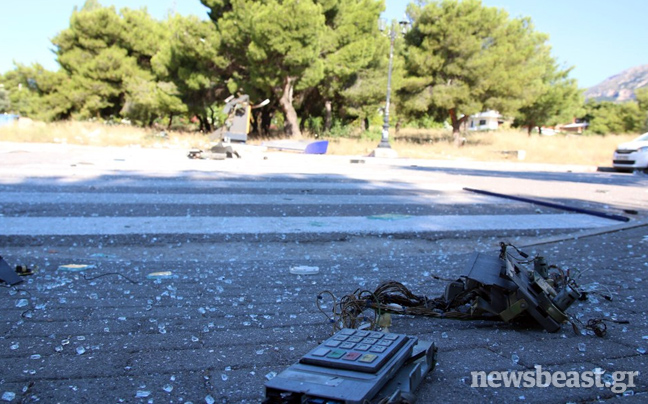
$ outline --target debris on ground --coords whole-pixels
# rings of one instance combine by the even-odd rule
[[[375,291],[359,290],[338,300],[332,293],[325,291],[318,295],[317,304],[335,328],[380,329],[384,313],[391,313],[463,320],[498,320],[508,322],[532,320],[550,332],[557,332],[564,323],[571,322],[576,330],[581,327],[565,312],[574,302],[587,296],[580,289],[576,281],[578,273],[573,274],[554,265],[549,265],[542,256],[532,257],[511,244],[501,243],[499,255],[479,253],[474,254],[468,266],[466,274],[448,284],[442,297],[432,298],[416,295],[401,283],[393,281],[382,282]],[[335,300],[332,316],[322,310],[321,302],[326,293]],[[597,335],[605,333],[605,324],[589,324],[584,328],[593,329]]]
[[[311,266],[299,265],[300,266],[295,266],[290,268],[290,272],[291,274],[302,275],[311,275],[318,274],[319,272],[319,267],[315,266]]]
[[[59,265],[58,270],[76,272],[84,271],[90,269],[94,269],[96,265],[88,264],[67,264],[63,265]]]

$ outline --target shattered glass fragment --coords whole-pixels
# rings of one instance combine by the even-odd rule
[[[145,398],[149,397],[151,393],[150,391],[142,390],[138,390],[136,393],[136,398]]]

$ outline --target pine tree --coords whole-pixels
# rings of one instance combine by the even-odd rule
[[[408,11],[414,20],[413,28],[407,35],[408,48],[405,54],[408,77],[404,82],[401,94],[404,100],[403,104],[408,110],[419,113],[436,112],[440,107],[451,120],[455,141],[458,146],[460,128],[470,115],[489,109],[497,110],[504,115],[513,113],[519,108],[529,102],[542,84],[541,78],[547,66],[536,61],[534,56],[543,51],[547,37],[534,31],[530,19],[510,19],[505,11],[495,8],[484,7],[479,0],[445,0],[438,2],[431,2],[423,6],[410,5]]]
[[[583,97],[582,92],[578,87],[576,80],[568,78],[571,69],[561,70],[552,59],[547,59],[548,67],[545,73],[542,77],[543,81],[542,86],[538,89],[539,93],[531,103],[520,108],[517,113],[514,124],[518,126],[526,127],[529,135],[531,135],[533,129],[537,127],[541,133],[541,127],[545,125],[553,125],[570,121],[584,112],[582,108],[583,102]]]
[[[128,96],[134,92],[127,87],[135,82],[151,84],[155,80],[150,67],[151,59],[164,39],[164,33],[159,23],[152,19],[145,10],[136,10],[123,9],[119,15],[113,7],[101,7],[97,1],[87,1],[82,10],[75,10],[70,19],[70,26],[57,35],[52,41],[56,48],[57,59],[63,71],[69,77],[58,90],[60,96],[70,101],[69,110],[59,112],[61,116],[75,116],[81,118],[107,118],[119,116],[127,100],[134,101]]]
[[[210,15],[223,37],[223,43],[231,63],[229,69],[232,73],[231,89],[240,88],[260,94],[272,95],[281,107],[285,117],[284,129],[287,135],[297,138],[301,137],[298,117],[293,103],[296,89],[310,88],[321,80],[323,72],[323,63],[319,57],[322,51],[325,29],[325,20],[321,6],[312,0],[264,0],[260,1],[244,0],[225,1],[213,0],[203,0],[203,4],[211,8]]]
[[[211,133],[213,121],[212,116],[216,113],[214,104],[227,98],[227,84],[223,76],[223,70],[227,65],[227,61],[219,52],[221,45],[221,38],[211,22],[201,20],[194,16],[185,17],[178,15],[169,17],[168,28],[171,34],[169,39],[152,61],[154,70],[161,82],[167,83],[167,92],[159,93],[160,97],[166,93],[167,108],[172,108],[169,112],[177,113],[181,112],[174,97],[179,97],[189,113],[198,118],[201,124],[201,130]],[[173,87],[168,86],[172,83]]]

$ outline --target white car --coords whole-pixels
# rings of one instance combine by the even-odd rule
[[[614,153],[613,160],[613,167],[618,170],[638,170],[643,169],[648,170],[648,132],[629,142],[625,143],[619,145]]]

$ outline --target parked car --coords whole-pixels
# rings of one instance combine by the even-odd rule
[[[648,133],[647,132],[630,142],[624,143],[619,145],[614,153],[613,160],[613,167],[617,170],[623,171],[640,170],[648,170]]]

